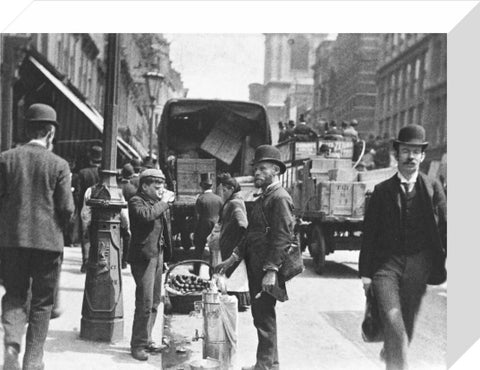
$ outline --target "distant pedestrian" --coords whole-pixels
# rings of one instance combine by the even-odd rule
[[[325,136],[324,135],[325,139],[330,140],[343,140],[342,130],[337,127],[336,121],[332,120],[333,121],[330,121],[328,130]]]
[[[132,184],[138,188],[139,186],[139,175],[142,169],[142,162],[141,160],[137,158],[133,158],[130,162],[134,170],[134,173],[131,180],[130,180]]]
[[[353,140],[351,141],[356,142],[358,139],[358,133],[356,129],[358,122],[358,121],[354,119],[350,122],[349,126],[346,121],[347,126],[343,131],[343,137],[346,139]]]
[[[152,339],[152,332],[156,319],[161,297],[161,278],[163,270],[163,263],[171,258],[171,239],[169,226],[166,216],[170,205],[174,200],[174,193],[165,190],[165,177],[162,171],[157,169],[146,169],[140,175],[140,186],[137,194],[129,200],[128,207],[132,237],[128,255],[128,259],[136,286],[135,297],[135,309],[131,340],[130,344],[132,357],[140,361],[146,361],[149,353],[159,352],[163,347],[154,343]]]
[[[94,145],[90,148],[89,157],[89,166],[80,170],[78,174],[78,181],[80,189],[80,196],[79,211],[81,212],[84,202],[84,198],[86,190],[100,181],[99,167],[100,167],[102,159],[102,147]],[[86,264],[88,260],[90,247],[89,230],[83,229],[83,223],[81,223],[81,236],[82,258],[82,264],[80,270],[83,274],[86,270]]]
[[[285,126],[282,121],[279,121],[278,124],[279,129],[279,133],[278,142],[280,143],[286,140],[287,138],[287,131]]]
[[[120,186],[122,189],[122,193],[127,203],[131,197],[137,193],[138,187],[131,181],[135,178],[135,174],[133,166],[128,163],[123,166],[121,171]]]
[[[205,173],[201,175],[200,187],[202,188],[202,192],[197,199],[195,206],[195,228],[194,235],[195,259],[202,259],[207,239],[214,226],[218,221],[223,203],[222,198],[212,191],[213,182],[208,173]],[[199,275],[200,264],[194,264],[194,273]]]
[[[288,140],[294,138],[295,134],[294,133],[295,123],[293,120],[289,120],[286,129],[285,140]]]
[[[155,166],[154,160],[151,156],[147,156],[143,159],[142,164],[142,170],[147,169],[153,169]]]
[[[70,170],[67,162],[52,152],[54,136],[58,127],[55,110],[46,104],[33,104],[26,111],[26,133],[31,140],[25,145],[0,153],[0,244],[5,292],[2,301],[2,320],[4,332],[4,369],[20,369],[19,354],[25,328],[27,324],[26,344],[23,360],[23,369],[43,369],[44,344],[47,336],[58,278],[60,273],[61,257],[64,245],[63,230],[68,224],[74,211]],[[31,300],[28,308],[27,299],[31,290]]]
[[[398,173],[391,178],[377,185],[370,199],[364,221],[363,236],[359,264],[359,272],[366,292],[372,288],[377,301],[384,332],[384,348],[381,355],[385,358],[387,370],[403,370],[408,368],[407,353],[408,347],[412,340],[415,321],[427,284],[442,284],[446,279],[445,261],[447,244],[446,235],[447,226],[446,209],[446,198],[440,183],[419,172],[419,168],[425,157],[425,149],[429,143],[425,141],[425,130],[420,125],[408,125],[399,130],[398,139],[393,142],[398,164]]]
[[[294,134],[297,141],[313,141],[317,139],[318,135],[310,126],[308,126],[304,118],[304,114],[301,114],[299,118],[299,122],[298,123],[295,127],[293,131]]]
[[[277,328],[275,307],[277,300],[282,302],[288,299],[285,282],[278,272],[285,258],[285,251],[294,239],[294,230],[293,203],[291,197],[281,185],[279,178],[286,170],[286,166],[281,160],[280,151],[275,147],[268,145],[261,145],[255,150],[254,161],[255,187],[262,189],[262,193],[254,203],[249,222],[245,242],[238,244],[230,257],[216,267],[216,271],[226,271],[238,261],[245,259],[247,269],[252,310],[253,321],[257,330],[258,342],[256,358],[256,364],[251,367],[241,368],[250,370],[279,369],[279,363],[277,341]]]

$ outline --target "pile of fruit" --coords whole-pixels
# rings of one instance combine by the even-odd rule
[[[193,275],[176,275],[172,276],[169,282],[169,287],[175,291],[180,294],[186,294],[199,293],[209,288],[209,281]]]

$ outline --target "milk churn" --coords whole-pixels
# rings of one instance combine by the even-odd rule
[[[233,358],[236,348],[236,333],[238,316],[237,307],[237,301],[236,297],[223,295],[215,289],[211,290],[205,291],[202,294],[203,330],[203,358],[210,358],[220,360],[220,369],[225,370],[232,369],[233,363]]]

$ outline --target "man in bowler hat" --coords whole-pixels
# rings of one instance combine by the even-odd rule
[[[135,309],[131,341],[131,356],[140,361],[148,360],[148,354],[161,351],[161,345],[156,345],[152,339],[152,332],[161,298],[161,278],[163,270],[163,262],[169,260],[171,256],[171,237],[170,228],[166,215],[170,205],[174,200],[175,193],[165,190],[165,177],[162,171],[158,169],[146,169],[140,175],[140,186],[136,195],[128,200],[128,205],[131,233],[131,241],[128,253],[128,259],[136,286],[135,295]]]
[[[294,237],[293,203],[291,197],[281,185],[279,178],[286,170],[286,166],[281,160],[280,152],[277,148],[270,145],[261,145],[256,149],[254,159],[254,185],[263,191],[254,203],[249,220],[246,238],[236,246],[231,256],[216,267],[216,271],[224,271],[241,259],[245,259],[249,283],[253,321],[257,330],[258,342],[255,366],[242,368],[253,370],[279,369],[279,364],[277,342],[277,331],[275,305],[277,300],[282,302],[288,299],[285,283],[278,271],[285,258],[285,252],[292,242]]]
[[[194,235],[195,259],[202,259],[203,251],[204,251],[208,235],[210,234],[214,226],[219,221],[220,213],[223,203],[222,198],[213,192],[212,187],[214,185],[209,173],[200,174],[200,186],[203,192],[198,196],[195,206],[195,228]],[[194,274],[199,274],[200,265],[195,263],[194,268]]]
[[[394,142],[395,155],[398,162],[398,173],[376,186],[369,203],[364,220],[363,240],[359,260],[359,272],[366,292],[372,288],[377,301],[384,332],[384,348],[380,356],[385,359],[387,370],[403,370],[408,368],[407,353],[408,346],[412,339],[415,321],[427,284],[442,284],[446,279],[445,261],[446,255],[446,231],[447,227],[446,200],[442,186],[438,181],[429,178],[419,171],[419,166],[425,158],[425,150],[428,144],[425,140],[425,129],[419,125],[407,125],[400,130],[397,138]]]
[[[3,280],[5,291],[2,301],[2,320],[4,331],[4,370],[21,369],[18,358],[25,328],[28,324],[23,362],[23,370],[43,369],[44,344],[46,339],[60,271],[62,254],[64,245],[63,230],[67,225],[74,211],[74,206],[71,188],[71,175],[68,163],[52,152],[54,136],[59,125],[53,108],[44,104],[33,104],[26,111],[26,132],[30,140],[27,144],[4,152],[0,154],[0,248],[3,270]],[[28,311],[28,297],[31,293],[31,297]]]

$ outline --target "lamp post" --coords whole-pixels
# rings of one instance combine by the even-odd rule
[[[90,229],[91,246],[87,266],[83,304],[80,335],[82,339],[97,341],[114,342],[123,339],[123,310],[122,285],[120,263],[121,256],[120,237],[120,210],[127,205],[122,196],[121,189],[117,186],[116,176],[118,101],[118,81],[120,61],[119,52],[119,34],[109,34],[108,38],[104,125],[103,138],[104,155],[102,160],[101,181],[93,188],[91,198],[86,204],[92,208],[92,219]]]
[[[146,110],[149,123],[149,154],[151,158],[153,155],[153,144],[154,132],[155,102],[158,96],[160,89],[161,84],[165,77],[160,73],[156,71],[151,71],[144,74],[143,76],[145,80],[149,102],[150,104],[148,105]]]

